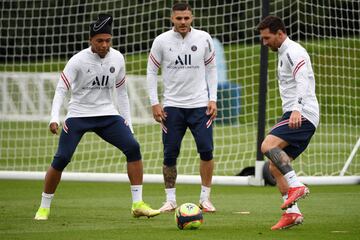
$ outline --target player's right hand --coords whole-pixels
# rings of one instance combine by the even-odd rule
[[[296,110],[293,110],[291,114],[289,120],[289,128],[293,129],[297,129],[301,127],[302,121],[302,116],[300,112]]]
[[[52,122],[51,124],[50,122],[49,128],[50,132],[54,134],[58,134],[58,124],[56,122]]]
[[[157,104],[152,106],[153,117],[157,122],[161,123],[161,122],[166,120],[167,115],[163,108],[160,104]]]

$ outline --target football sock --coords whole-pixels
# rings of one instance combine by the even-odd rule
[[[133,202],[138,202],[142,201],[142,185],[131,185],[132,202],[135,203]]]
[[[40,207],[43,208],[50,208],[51,202],[54,196],[54,194],[48,194],[43,192],[42,194],[41,203]]]
[[[176,188],[167,188],[165,189],[166,197],[166,201],[169,201],[176,202]]]
[[[303,184],[299,181],[295,172],[296,171],[291,171],[284,175],[284,176],[290,188],[291,187],[296,187],[303,186]]]
[[[297,203],[296,202],[293,206],[292,204],[292,207],[286,209],[286,213],[296,213],[301,214],[301,213],[298,207]],[[287,193],[286,195],[283,195],[282,197],[284,201],[285,202],[288,197]]]
[[[208,187],[201,185],[200,201],[208,200],[210,196],[211,189],[212,188]]]

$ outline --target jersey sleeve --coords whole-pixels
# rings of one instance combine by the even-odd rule
[[[217,72],[215,54],[215,48],[213,42],[213,41],[210,36],[211,35],[207,35],[205,39],[205,53],[204,60],[206,75],[206,79],[209,91],[209,100],[212,101],[217,101],[217,86],[218,82],[217,77]]]
[[[51,117],[50,123],[55,122],[58,124],[60,123],[59,114],[60,116],[60,110],[64,100],[67,94],[71,89],[72,84],[75,79],[76,79],[78,71],[76,63],[76,62],[73,58],[68,61],[68,62],[62,72],[61,72],[59,80],[56,87],[54,96],[52,104]]]
[[[160,69],[162,60],[162,55],[161,44],[158,38],[156,38],[153,43],[151,50],[149,54],[147,66],[147,86],[150,99],[150,102],[151,106],[158,104],[159,104],[158,94],[157,87],[157,78],[158,70]]]
[[[291,53],[287,52],[287,58],[291,67],[292,75],[294,78],[296,82],[296,104],[292,107],[292,111],[296,110],[297,111],[302,112],[302,110],[305,104],[307,92],[309,91],[310,82],[309,78],[310,74],[309,70],[310,66],[309,58],[305,50],[303,51],[299,51]]]
[[[123,56],[121,56],[121,67],[118,75],[118,79],[117,79],[115,84],[116,88],[116,92],[118,108],[120,115],[124,118],[126,122],[129,126],[132,132],[134,132],[133,130],[131,116],[129,99],[127,91],[126,83],[126,79],[125,62]]]

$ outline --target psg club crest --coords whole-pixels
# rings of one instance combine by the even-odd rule
[[[114,66],[110,67],[110,72],[113,73],[115,72],[115,68],[113,67]]]
[[[197,50],[197,46],[193,45],[191,48],[191,50],[195,52]]]

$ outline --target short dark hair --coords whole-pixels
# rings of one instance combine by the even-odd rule
[[[257,28],[258,31],[263,30],[268,28],[270,32],[271,33],[275,34],[279,30],[280,30],[284,33],[286,33],[286,30],[285,25],[281,19],[279,17],[275,16],[267,16],[261,21]]]
[[[183,11],[187,10],[192,11],[191,7],[188,3],[182,2],[178,2],[174,4],[172,8],[172,11]]]

